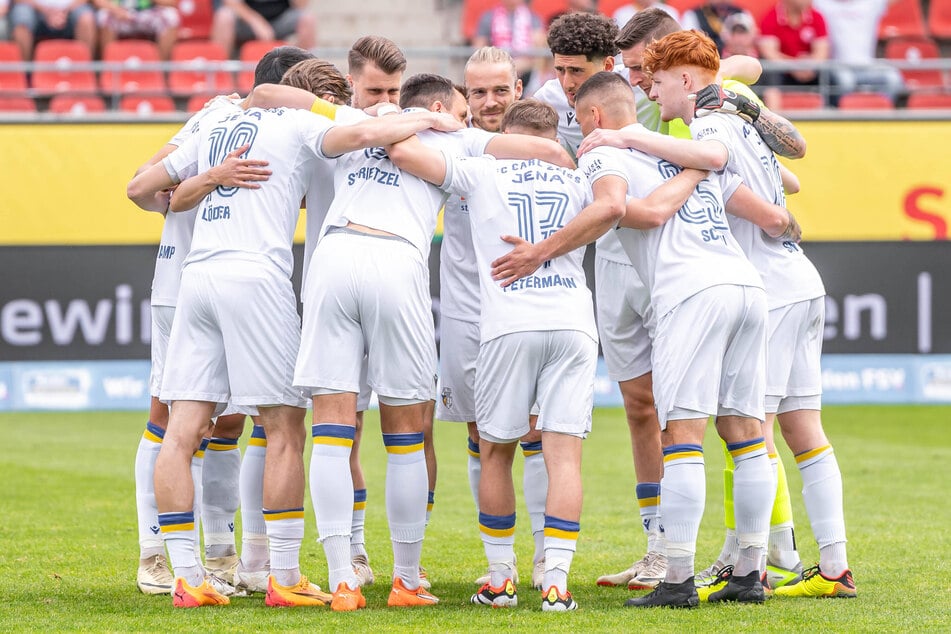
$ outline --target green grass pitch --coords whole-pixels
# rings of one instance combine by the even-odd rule
[[[367,540],[378,583],[366,590],[369,609],[354,614],[333,614],[328,609],[280,610],[264,608],[262,596],[234,600],[230,607],[173,611],[169,597],[141,596],[134,587],[137,552],[132,461],[146,419],[145,412],[0,414],[0,477],[3,483],[0,529],[0,631],[349,631],[403,631],[688,632],[692,631],[815,632],[951,631],[951,505],[948,501],[951,467],[951,407],[826,407],[824,421],[843,472],[850,561],[860,596],[855,600],[771,600],[761,606],[710,606],[687,611],[623,609],[628,590],[595,587],[596,576],[621,570],[643,554],[645,542],[635,510],[630,444],[621,409],[597,409],[593,432],[584,445],[584,513],[569,585],[582,609],[570,614],[541,614],[539,595],[524,586],[517,609],[493,610],[467,605],[474,580],[486,568],[465,471],[465,426],[436,422],[439,482],[422,558],[442,603],[431,609],[398,611],[384,608],[392,562],[383,501],[384,454],[375,415],[368,420],[363,460],[369,486]],[[697,567],[706,567],[718,552],[722,537],[722,456],[710,428],[706,445],[708,484],[707,505],[698,545]],[[808,567],[818,556],[799,492],[801,483],[790,454],[783,451],[793,497],[800,551]],[[302,570],[324,586],[327,572],[308,500]],[[526,512],[519,499],[517,549],[523,578],[529,578],[532,547]]]

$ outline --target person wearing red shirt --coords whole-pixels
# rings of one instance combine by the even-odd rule
[[[760,24],[761,35],[758,43],[762,59],[773,61],[798,60],[809,60],[822,63],[830,58],[830,47],[825,19],[819,12],[812,8],[810,0],[781,0],[764,15]],[[766,84],[783,86],[814,86],[831,81],[816,69],[804,69],[772,74],[766,78]]]

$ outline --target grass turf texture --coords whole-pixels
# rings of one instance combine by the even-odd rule
[[[951,584],[946,566],[951,556],[951,505],[947,504],[948,466],[951,461],[950,407],[827,407],[823,419],[843,472],[850,561],[860,596],[854,600],[771,599],[765,606],[703,605],[697,610],[630,610],[620,606],[632,593],[622,588],[596,588],[595,577],[623,569],[643,554],[645,542],[633,500],[634,481],[627,430],[621,409],[596,409],[593,432],[583,447],[585,498],[579,543],[569,584],[582,610],[569,614],[541,614],[539,596],[524,580],[516,609],[492,610],[467,604],[485,564],[467,481],[464,426],[437,422],[436,441],[439,458],[439,485],[422,557],[441,603],[433,609],[399,610],[385,609],[392,561],[382,494],[385,460],[375,415],[368,420],[362,460],[369,484],[367,540],[378,584],[366,589],[369,609],[352,614],[335,614],[326,609],[265,609],[262,596],[233,600],[231,607],[174,611],[167,596],[145,596],[136,591],[137,541],[132,459],[146,419],[143,412],[0,414],[0,476],[4,484],[0,538],[0,569],[4,598],[0,605],[0,630],[175,631],[211,630],[410,631],[622,631],[819,631],[852,632],[951,630]],[[705,445],[708,480],[707,504],[698,545],[697,568],[706,567],[719,551],[722,538],[722,455],[710,427]],[[796,516],[798,544],[806,567],[819,558],[800,496],[801,482],[788,451],[783,448]],[[307,497],[307,531],[301,558],[304,573],[326,586],[326,568]],[[523,579],[530,580],[532,541],[521,497],[521,459],[517,457],[518,523],[516,547]]]

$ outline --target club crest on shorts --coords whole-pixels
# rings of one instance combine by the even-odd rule
[[[441,397],[443,405],[448,409],[452,408],[452,387],[444,387],[441,393]]]

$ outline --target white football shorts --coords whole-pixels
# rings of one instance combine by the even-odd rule
[[[666,429],[669,414],[675,410],[686,410],[708,415],[729,414],[764,420],[766,357],[767,306],[765,292],[760,288],[732,285],[718,285],[703,290],[690,297],[659,318],[653,343],[653,389],[661,429]]]
[[[219,403],[216,414],[221,414],[229,400],[237,407],[286,405],[306,408],[307,400],[300,391],[292,387],[293,369],[300,339],[300,323],[291,281],[276,267],[268,263],[234,259],[219,259],[188,264],[184,269],[178,304],[170,338],[161,394],[162,401],[191,400]]]
[[[302,341],[295,372],[294,385],[313,390],[359,393],[362,358],[367,357],[367,385],[381,397],[421,402],[434,399],[436,355],[428,267],[417,249],[401,238],[371,235],[344,230],[328,233],[318,244],[311,262],[311,270],[320,272],[308,276],[304,292],[304,315]]]
[[[651,337],[644,320],[650,309],[650,298],[648,290],[637,275],[633,266],[595,257],[595,268],[597,324],[603,354],[609,377],[612,381],[622,382],[641,376],[651,371]]]
[[[821,409],[822,377],[820,361],[824,326],[825,298],[821,297],[773,309],[768,314],[766,413],[781,413],[802,409]]]
[[[597,342],[583,332],[570,330],[519,332],[500,336],[481,345],[478,358],[475,389],[477,426],[481,435],[492,441],[516,441],[529,432],[529,412],[536,401],[539,407],[537,429],[544,432],[556,432],[584,438],[590,430],[597,357]]]
[[[440,322],[441,333],[439,354],[440,358],[435,417],[440,420],[455,422],[472,422],[476,420],[475,398],[474,393],[476,366],[480,345],[480,330],[479,323],[443,317]]]

